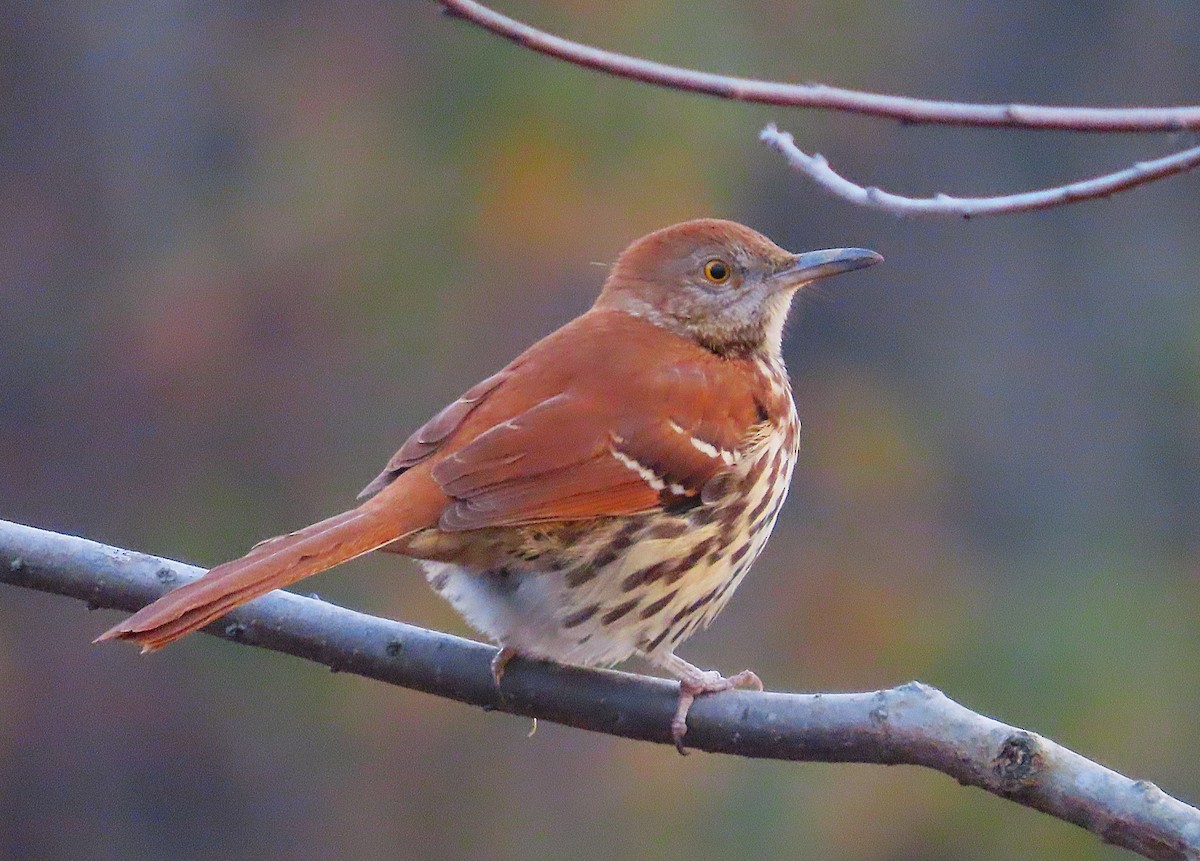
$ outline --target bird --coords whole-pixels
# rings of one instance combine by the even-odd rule
[[[360,495],[357,507],[259,545],[161,597],[96,638],[129,640],[152,652],[259,596],[378,549],[419,559],[429,584],[476,629],[500,647],[491,666],[497,685],[514,656],[605,668],[637,655],[680,682],[670,733],[682,753],[688,711],[696,697],[742,686],[762,690],[759,676],[748,670],[729,677],[696,667],[675,654],[681,643],[721,612],[768,540],[787,493],[799,448],[800,424],[781,351],[784,327],[795,292],[817,280],[877,264],[883,256],[861,247],[790,253],[760,233],[736,222],[705,217],[660,229],[632,242],[614,262],[592,307],[462,394],[413,433]]]

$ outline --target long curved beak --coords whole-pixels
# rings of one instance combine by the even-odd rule
[[[823,278],[871,266],[884,261],[883,256],[871,250],[860,248],[839,248],[813,251],[794,255],[790,265],[772,274],[771,281],[778,283],[780,287],[798,287]]]

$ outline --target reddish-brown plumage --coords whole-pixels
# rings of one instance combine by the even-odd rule
[[[663,229],[633,244],[621,255],[593,309],[529,348],[509,366],[472,388],[414,433],[362,494],[360,507],[286,536],[270,540],[143,609],[100,637],[129,639],[155,650],[253,598],[377,548],[425,559],[429,581],[477,627],[504,647],[503,660],[515,653],[581,664],[609,664],[638,652],[681,678],[681,706],[673,730],[682,738],[687,705],[697,693],[727,688],[732,681],[696,669],[672,654],[675,647],[720,610],[766,541],[790,481],[800,431],[778,345],[792,292],[810,280],[871,264],[881,258],[858,248],[791,255],[750,229],[729,222],[702,220]]]

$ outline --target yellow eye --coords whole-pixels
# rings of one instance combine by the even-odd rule
[[[707,280],[715,284],[722,284],[729,280],[731,273],[731,268],[724,260],[718,259],[708,260],[703,267],[703,273]]]

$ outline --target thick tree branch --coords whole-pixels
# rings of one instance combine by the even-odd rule
[[[974,713],[927,686],[914,682],[890,690],[847,694],[800,694],[733,692],[698,699],[689,716],[688,744],[700,750],[782,760],[920,765],[1085,828],[1109,842],[1154,859],[1200,859],[1200,811],[1169,796],[1150,783],[1130,780],[1042,737]],[[276,592],[239,609],[206,630],[217,636],[306,658],[333,668],[479,706],[633,739],[671,744],[669,728],[678,690],[674,682],[623,673],[585,670],[532,661],[514,661],[497,690],[489,671],[492,648],[460,638],[370,616],[290,593]],[[93,606],[133,611],[203,571],[187,565],[0,520],[0,582],[77,598]]]
[[[960,216],[965,218],[1045,209],[1089,199],[1102,198],[1173,175],[1185,172],[1200,165],[1200,146],[1150,161],[1140,162],[1123,170],[1062,186],[1003,196],[962,198],[941,194],[928,198],[913,198],[896,195],[875,187],[864,187],[854,183],[834,171],[821,154],[808,155],[796,146],[791,133],[781,132],[772,123],[761,132],[760,139],[784,155],[790,165],[836,196],[855,204],[880,209],[898,216]]]
[[[824,109],[898,120],[904,123],[1003,128],[1038,129],[1085,132],[1171,132],[1200,128],[1200,106],[1106,108],[1007,104],[974,104],[886,95],[814,83],[794,84],[720,75],[663,64],[613,52],[561,38],[505,16],[471,0],[437,0],[446,12],[533,51],[582,67],[649,84],[733,100],[789,107]]]

